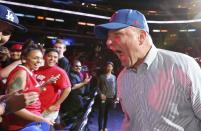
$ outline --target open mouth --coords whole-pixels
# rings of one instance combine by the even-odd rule
[[[116,50],[115,53],[117,56],[122,56],[123,54],[121,50]]]
[[[123,53],[119,50],[116,50],[115,52],[116,54],[120,54]]]

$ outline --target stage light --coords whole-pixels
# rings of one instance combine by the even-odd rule
[[[161,29],[163,30],[161,30],[159,31],[164,33],[169,31],[165,29]]]
[[[77,15],[96,18],[102,19],[106,19],[109,20],[110,18],[111,17],[99,15],[87,13],[80,12],[67,10],[55,8],[48,7],[35,5],[22,3],[16,2],[7,1],[3,0],[0,0],[0,3],[2,3],[6,4],[19,6],[23,7],[27,7],[30,8],[43,10],[56,12],[61,13],[69,14],[73,15]],[[181,20],[165,21],[159,21],[151,20],[147,20],[148,23],[153,24],[179,24],[192,23],[196,23],[201,22],[201,19],[192,19],[190,20]]]
[[[52,21],[56,20],[55,19],[50,17],[46,17],[45,20]]]
[[[25,17],[30,18],[35,18],[35,16],[33,15],[25,15]]]
[[[42,20],[44,20],[44,17],[42,16],[37,16],[37,19]]]
[[[16,15],[20,17],[24,17],[24,14],[19,13],[15,13]]]
[[[197,30],[195,29],[188,29],[188,32],[195,32]]]
[[[55,36],[47,36],[48,39],[57,39],[57,37]]]
[[[60,22],[64,22],[64,20],[62,19],[55,19],[55,21]]]
[[[154,29],[151,31],[156,32],[160,32],[160,30]]]

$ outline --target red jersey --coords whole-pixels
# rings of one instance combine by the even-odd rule
[[[71,86],[71,84],[66,72],[61,68],[57,66],[51,66],[53,67],[46,66],[42,66],[44,67],[40,67],[39,70],[35,71],[37,81],[41,84],[40,85],[44,83],[48,80],[53,76],[55,76],[60,75],[59,79],[54,83],[49,84],[44,87],[42,88],[44,88],[40,95],[41,107],[42,111],[46,110],[48,108],[52,105],[60,98],[61,90],[61,89],[70,88]],[[59,106],[58,109],[59,111]]]
[[[40,88],[38,88],[39,85],[35,78],[33,74],[29,69],[24,66],[20,65],[18,65],[9,75],[7,79],[7,83],[9,83],[10,82],[17,71],[22,70],[26,71],[26,81],[25,90],[24,88],[23,92],[36,92],[40,93]],[[19,129],[23,127],[28,123],[30,123],[31,122],[12,114],[5,116],[5,126],[6,126],[8,130],[15,130]],[[39,100],[34,103],[30,105],[25,108],[26,109],[31,112],[38,115],[41,115],[41,104],[40,100]]]

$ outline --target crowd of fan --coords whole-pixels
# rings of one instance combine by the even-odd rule
[[[67,126],[66,124],[74,123],[71,128],[75,128],[77,120],[81,118],[85,111],[88,103],[87,103],[90,98],[90,93],[94,93],[91,89],[89,84],[92,78],[89,74],[88,70],[86,69],[82,71],[82,62],[76,59],[71,62],[64,56],[64,52],[66,51],[66,47],[61,40],[57,40],[52,48],[45,49],[40,46],[32,41],[29,40],[22,44],[18,43],[13,44],[9,49],[3,46],[0,47],[1,51],[0,53],[1,67],[1,94],[23,93],[32,92],[37,92],[39,95],[39,99],[31,101],[29,106],[26,107],[13,113],[10,113],[3,116],[3,120],[1,124],[2,128],[6,130],[16,130],[23,129],[28,124],[34,122],[40,122],[42,121],[47,123],[50,125],[57,125],[62,123],[55,123],[60,112],[61,120],[64,124],[63,127]],[[4,75],[3,70],[7,69],[9,66],[9,68]]]
[[[75,57],[69,61],[69,59],[65,57],[66,46],[60,38],[54,43],[53,47],[45,49],[40,45],[31,40],[28,40],[23,43],[15,43],[9,48],[4,46],[11,36],[14,29],[15,30],[21,30],[25,32],[26,28],[19,24],[19,20],[13,11],[4,5],[0,5],[0,94],[1,92],[0,101],[1,130],[19,130],[24,131],[45,129],[46,130],[54,130],[55,122],[62,120],[66,125],[68,122],[73,123],[72,129],[76,127],[76,121],[80,119],[86,110],[86,109],[90,95],[94,93],[97,77],[97,69],[102,66],[100,62],[103,62],[97,52],[95,54],[91,61],[95,62],[96,64],[91,63],[88,60],[88,67],[86,64],[84,69],[81,61],[80,61],[78,57]],[[103,96],[100,102],[105,103],[106,98]],[[113,64],[109,63],[109,68],[113,69]],[[201,64],[200,58],[196,58],[197,62]],[[111,70],[109,74],[111,74]]]
[[[58,120],[58,116],[64,120],[65,115],[65,119],[73,118],[70,122],[76,123],[75,121],[81,117],[85,110],[87,103],[90,98],[90,93],[92,93],[89,84],[92,78],[88,71],[86,65],[84,71],[82,71],[82,65],[81,60],[75,59],[70,62],[64,55],[66,48],[62,40],[57,40],[53,47],[46,49],[40,45],[31,40],[28,40],[23,43],[13,43],[11,47],[7,48],[5,45],[10,38],[14,30],[18,31],[19,30],[26,31],[25,27],[19,24],[19,20],[13,11],[9,8],[3,5],[0,5],[0,71],[1,78],[0,83],[1,96],[0,98],[1,130],[20,130],[24,131],[33,130],[53,130],[54,125],[56,125]],[[78,117],[75,120],[74,117]],[[72,128],[76,126],[75,124]]]

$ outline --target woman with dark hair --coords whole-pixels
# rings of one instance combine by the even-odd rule
[[[117,89],[116,85],[117,85],[116,81],[116,77],[117,76],[113,75],[113,66],[114,66],[113,62],[108,61],[105,66],[104,69],[104,73],[100,75],[97,85],[99,94],[100,101],[99,102],[99,112],[98,119],[99,131],[106,131],[107,126],[108,114],[109,110],[113,105],[116,100],[117,102],[116,93],[117,93],[116,90]]]
[[[40,93],[40,90],[39,85],[34,76],[33,71],[38,69],[40,66],[43,59],[43,55],[41,47],[38,45],[33,43],[29,43],[23,47],[21,58],[22,62],[22,65],[18,65],[10,74],[8,77],[7,81],[7,85],[8,89],[7,88],[7,93],[11,93],[17,90],[22,90],[23,93],[30,92],[35,92]],[[39,121],[43,121],[49,123],[47,124],[53,125],[54,122],[51,121],[46,119],[41,116],[41,104],[39,98],[38,100],[34,102],[30,105],[18,111],[17,111],[13,114],[6,116],[5,121],[5,125],[8,131],[9,130],[18,130],[22,128],[27,124],[31,122]]]

